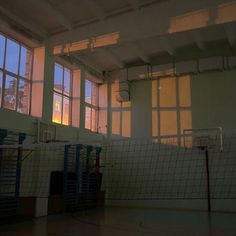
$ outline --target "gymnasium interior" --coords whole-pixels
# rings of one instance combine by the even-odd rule
[[[230,0],[33,0],[0,0],[0,236],[126,236],[193,236],[236,236],[236,23],[236,0]]]

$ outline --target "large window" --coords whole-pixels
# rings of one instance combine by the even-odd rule
[[[59,64],[55,63],[54,70],[54,88],[53,109],[53,122],[61,124],[67,125],[71,124],[71,112],[72,92],[72,71],[69,69]]]
[[[158,138],[162,143],[169,142],[181,144],[182,142],[181,136],[182,136],[185,129],[192,129],[192,120],[191,97],[191,83],[190,76],[182,76],[178,77],[161,78],[152,81],[152,134],[153,138]]]
[[[98,116],[97,118],[98,110],[98,86],[96,83],[86,79],[85,82],[85,128],[94,132],[97,132],[98,127],[97,122],[98,124]]]
[[[30,109],[31,91],[32,81],[31,77],[32,73],[32,51],[28,48],[20,43],[7,37],[0,33],[0,107],[16,111],[22,113],[26,114],[30,114]]]
[[[53,116],[52,120],[56,123],[66,125],[71,125],[75,127],[79,127],[79,120],[80,98],[80,69],[72,70],[60,64],[55,63],[54,68],[54,85],[53,108]]]

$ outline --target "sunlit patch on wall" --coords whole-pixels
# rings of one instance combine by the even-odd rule
[[[170,26],[168,31],[169,33],[173,33],[190,30],[199,28],[207,26],[209,22],[209,10],[207,9],[204,9],[200,10],[191,12],[178,16],[171,18],[170,22]]]
[[[110,33],[102,35],[88,39],[83,40],[75,42],[63,44],[61,45],[56,45],[53,49],[53,54],[55,55],[64,54],[72,52],[76,52],[81,51],[88,49],[92,49],[107,46],[117,44],[120,37],[120,33],[118,32],[112,32],[114,33]]]

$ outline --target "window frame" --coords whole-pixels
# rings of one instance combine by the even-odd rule
[[[60,125],[71,126],[72,126],[72,111],[73,93],[73,78],[74,80],[73,73],[73,69],[72,69],[66,65],[57,61],[55,61],[54,64],[54,68],[53,87],[53,107],[52,112],[53,110],[52,117],[52,122]],[[53,120],[54,112],[54,96],[55,94],[61,97],[62,98],[61,109],[61,119],[60,123]],[[62,67],[63,74],[62,81],[62,92],[55,90],[55,66],[58,65],[61,67]],[[65,93],[64,84],[64,74],[65,68],[70,71],[70,88],[69,95]],[[69,111],[68,124],[63,124],[64,103],[64,102],[64,98],[68,99],[69,101]]]
[[[2,71],[2,87],[0,103],[0,109],[4,109],[17,112],[18,113],[25,115],[30,115],[31,117],[32,98],[32,94],[33,74],[33,70],[34,54],[34,50],[28,46],[14,38],[9,36],[1,31],[0,30],[0,35],[5,38],[4,39],[4,46],[3,63],[2,68],[0,68],[1,73]],[[17,74],[6,69],[7,48],[7,41],[9,40],[17,44],[19,48],[18,59],[18,63]],[[15,78],[17,82],[16,86],[15,101],[15,108],[13,109],[9,109],[11,108],[4,107],[5,97],[5,92],[6,80],[7,76],[9,76]],[[29,87],[30,86],[28,98],[28,102],[27,113],[22,112],[18,111],[19,99],[19,87],[20,81],[24,81],[24,83],[28,83]],[[30,75],[29,78],[25,77],[24,77],[20,74],[21,60],[21,54],[22,48],[24,48],[31,53],[31,57],[30,64],[31,62],[29,73],[30,71]]]
[[[84,127],[86,130],[90,130],[91,132],[98,133],[98,121],[99,103],[99,87],[98,83],[95,82],[91,80],[85,78],[84,91],[85,89],[85,95],[84,104],[85,102],[84,111]],[[91,84],[91,103],[87,102],[86,99],[86,83],[88,80]],[[86,111],[88,107],[91,111],[90,122],[90,128],[86,128]],[[94,86],[96,89],[96,102],[97,103],[93,104],[93,100]],[[95,129],[93,129],[93,125],[92,127],[93,121],[93,109],[95,112]]]
[[[178,76],[174,76],[160,77],[156,79],[153,80],[153,82],[156,81],[156,97],[155,106],[152,105],[152,122],[156,122],[157,128],[157,135],[152,134],[152,138],[155,140],[159,140],[159,141],[164,143],[163,140],[167,140],[167,142],[172,141],[176,142],[176,144],[180,145],[183,135],[181,132],[182,127],[181,126],[181,113],[184,112],[191,112],[192,115],[192,104],[186,106],[182,106],[180,102],[180,79],[185,77],[180,75]],[[162,106],[160,102],[162,100],[160,99],[161,93],[160,89],[161,87],[161,81],[166,79],[170,79],[175,81],[175,105],[168,106]],[[161,131],[162,120],[161,119],[161,113],[164,112],[175,112],[176,116],[176,134],[162,134]],[[156,112],[157,120],[153,121],[153,112]],[[152,133],[153,131],[153,123],[152,125]]]

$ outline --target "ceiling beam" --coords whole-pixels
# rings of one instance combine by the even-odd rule
[[[99,20],[103,21],[105,18],[105,14],[103,9],[102,8],[96,1],[92,0],[85,0],[85,1],[87,4],[94,12],[99,19]]]
[[[55,16],[62,26],[64,26],[67,30],[71,30],[73,27],[72,22],[66,17],[65,17],[61,11],[57,9],[57,7],[48,0],[41,0],[40,2],[47,8],[51,11],[54,16]]]
[[[157,35],[162,32],[163,26],[164,25],[160,23],[162,18],[166,16],[159,13],[159,9],[155,6],[144,8],[142,14],[137,17],[135,10],[127,14],[123,14],[119,16],[111,18],[108,18],[104,21],[95,22],[93,23],[76,28],[70,31],[63,32],[56,34],[54,34],[50,37],[54,45],[58,45],[62,44],[67,43],[67,39],[70,38],[71,42],[74,42],[94,37],[108,33],[117,32],[121,35],[119,42],[128,42],[137,40],[140,38],[147,38],[153,35]],[[153,19],[152,23],[155,22],[155,27],[149,20],[147,23],[147,19]],[[92,0],[85,0],[87,4]],[[142,22],[142,24],[139,23]]]
[[[121,69],[125,67],[125,65],[123,61],[109,48],[100,48],[99,50],[103,51],[103,52],[109,56],[114,64],[116,65]]]
[[[207,15],[210,7],[222,11],[222,5],[233,0],[219,0],[212,2],[212,0],[206,0],[200,4],[199,1],[191,1],[191,5],[189,0],[182,0],[181,5],[182,7],[176,6],[175,1],[163,1],[158,4],[148,6],[142,9],[142,14],[138,14],[134,11],[114,17],[108,18],[102,22],[101,21],[82,26],[71,31],[55,34],[50,37],[54,45],[62,44],[67,42],[68,38],[73,42],[95,37],[106,33],[119,32],[120,36],[119,41],[120,44],[125,43],[142,40],[150,38],[159,37],[176,33],[185,32],[190,32],[197,29],[210,27],[229,22],[236,22],[236,0],[234,0],[234,4],[229,5],[231,10],[227,12],[227,16],[222,13],[215,19],[207,20]]]

